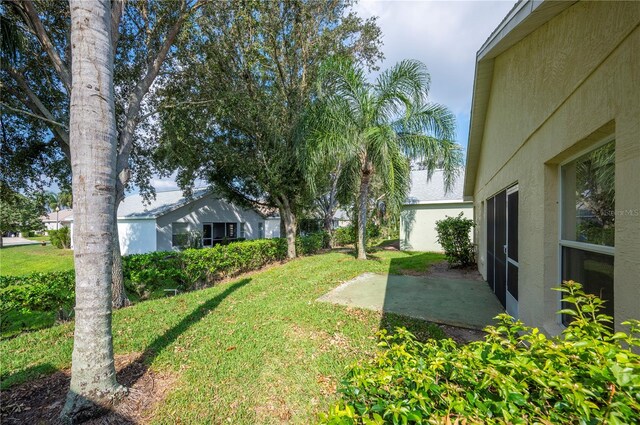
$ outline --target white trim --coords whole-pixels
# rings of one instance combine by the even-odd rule
[[[471,201],[457,200],[441,200],[439,201],[420,201],[404,203],[403,202],[402,206],[425,205],[448,205],[446,204],[455,205],[471,205],[475,202]]]
[[[505,307],[508,313],[517,319],[518,319],[518,306],[519,300],[516,300],[509,290],[509,276],[508,267],[509,263],[513,264],[517,269],[518,277],[518,298],[519,296],[519,290],[520,278],[519,263],[509,257],[509,222],[511,218],[509,214],[509,196],[515,193],[518,193],[518,202],[519,200],[519,186],[517,182],[506,189],[505,202],[506,231],[505,232],[505,257],[506,261],[505,274]],[[518,228],[520,228],[519,223],[519,218],[517,215],[515,219],[518,223]],[[516,235],[516,243],[519,243],[518,235]],[[520,212],[519,204],[518,207],[518,216]]]
[[[508,253],[507,255],[507,262],[510,263],[519,268],[519,262],[516,261],[508,257]]]
[[[615,247],[579,242],[561,239],[559,242],[560,247],[565,246],[570,248],[579,249],[585,251],[614,256],[615,256]]]

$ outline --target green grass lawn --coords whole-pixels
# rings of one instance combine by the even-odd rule
[[[22,275],[37,272],[42,272],[65,271],[73,268],[73,250],[68,250],[58,249],[50,245],[23,245],[0,248],[0,275]]]
[[[43,236],[38,236],[26,237],[26,239],[33,240],[33,241],[48,242],[50,241],[50,237],[47,235],[41,235]]]
[[[157,423],[281,423],[310,423],[336,399],[335,386],[353,362],[372,354],[377,349],[375,334],[379,329],[404,325],[423,338],[444,336],[439,327],[421,321],[317,302],[317,298],[343,282],[366,272],[398,272],[402,270],[426,270],[429,264],[443,258],[437,254],[414,254],[379,250],[370,261],[357,261],[349,254],[336,252],[299,259],[207,289],[169,298],[146,301],[116,312],[112,318],[115,354],[141,353],[154,372],[172,372],[178,379],[155,416]],[[73,337],[73,322],[20,335],[0,342],[0,365],[2,388],[8,387],[70,366]]]

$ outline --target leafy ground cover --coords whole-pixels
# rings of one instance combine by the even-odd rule
[[[625,323],[627,332],[610,330],[612,318],[601,313],[604,302],[593,295],[585,295],[580,284],[571,281],[562,286],[563,298],[568,308],[561,311],[574,319],[560,336],[551,338],[505,314],[500,315],[497,325],[488,327],[485,340],[459,346],[450,339],[419,342],[406,330],[390,336],[382,334],[380,345],[383,349],[375,357],[355,366],[341,383],[342,400],[331,409],[323,422],[329,425],[432,423],[541,424],[637,424],[640,417],[640,356],[632,351],[640,346],[640,321],[632,320]]]
[[[0,275],[11,275],[15,276],[38,272],[44,272],[65,271],[73,268],[73,251],[58,249],[50,245],[23,245],[0,248]]]
[[[152,371],[176,376],[175,382],[153,417],[156,423],[223,423],[311,423],[337,399],[336,386],[350,364],[376,352],[376,334],[379,329],[393,329],[401,324],[422,338],[444,336],[440,327],[420,321],[315,302],[318,297],[341,283],[363,273],[426,269],[433,261],[441,261],[444,257],[434,254],[415,254],[379,250],[371,261],[357,261],[348,253],[333,252],[299,259],[238,278],[208,289],[187,293],[174,297],[147,301],[116,312],[113,320],[114,346],[117,355],[138,355]],[[73,338],[73,322],[24,334],[0,342],[0,365],[3,389],[70,367]]]

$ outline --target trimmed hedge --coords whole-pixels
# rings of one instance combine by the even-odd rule
[[[261,239],[220,244],[210,248],[198,249],[189,249],[177,252],[157,252],[123,256],[123,271],[126,290],[142,299],[147,299],[156,289],[170,287],[186,291],[197,289],[211,285],[219,280],[257,269],[271,263],[284,260],[287,254],[287,239]],[[72,313],[75,300],[74,287],[75,289],[74,270],[65,272],[37,273],[21,276],[0,276],[0,320],[4,321],[6,314],[12,311],[57,311],[60,318],[67,318]],[[311,255],[320,251],[326,238],[324,234],[320,233],[297,238],[296,245],[301,255]]]
[[[57,312],[59,318],[68,318],[72,313],[75,301],[74,287],[75,283],[75,275],[74,270],[64,272],[36,273],[24,276],[0,276],[0,321],[4,322],[4,316],[11,311],[48,311]]]
[[[437,424],[442,423],[539,424],[637,424],[640,417],[640,356],[631,351],[640,347],[640,321],[635,320],[623,323],[631,328],[629,333],[620,332],[614,333],[610,330],[611,318],[599,313],[603,302],[593,295],[585,295],[580,284],[569,282],[560,289],[564,294],[563,300],[576,308],[560,311],[575,318],[561,336],[547,339],[537,328],[527,327],[505,314],[498,316],[498,325],[488,327],[485,340],[460,346],[450,339],[420,343],[407,330],[399,329],[397,334],[389,336],[382,332],[380,345],[384,349],[373,360],[354,366],[342,383],[342,400],[333,406],[323,418],[325,424]]]

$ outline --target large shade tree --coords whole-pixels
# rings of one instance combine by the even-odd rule
[[[447,188],[451,187],[462,161],[461,151],[454,141],[455,117],[446,107],[428,101],[430,77],[425,64],[414,60],[405,60],[380,73],[375,82],[370,83],[364,69],[348,59],[336,58],[327,62],[319,78],[321,86],[319,99],[309,113],[307,123],[305,158],[312,177],[317,167],[325,167],[327,158],[341,158],[338,186],[342,197],[353,202],[357,215],[357,257],[366,260],[366,226],[372,183],[383,189],[386,209],[398,209],[406,197],[410,186],[411,160],[432,172],[437,168],[443,168]]]
[[[72,82],[70,32],[70,7],[66,0],[29,1],[7,0],[0,5],[2,24],[2,54],[0,58],[3,96],[0,106],[3,111],[0,121],[2,132],[2,157],[3,181],[14,189],[22,191],[46,187],[51,181],[43,181],[43,177],[49,177],[61,187],[68,187],[70,174],[70,144],[69,140],[70,92]],[[154,195],[149,183],[151,175],[148,153],[153,147],[148,144],[139,126],[145,123],[156,106],[151,88],[159,80],[170,78],[178,37],[205,0],[141,0],[137,1],[113,0],[111,4],[111,43],[114,54],[114,96],[118,146],[115,215],[128,187],[133,183],[149,196]],[[113,303],[116,308],[128,303],[124,290],[119,243],[113,243],[114,252],[113,289]],[[118,242],[117,227],[111,236]]]
[[[179,183],[186,187],[199,178],[214,184],[218,190],[235,202],[249,206],[278,208],[283,222],[288,243],[288,257],[295,257],[295,237],[298,214],[312,201],[297,154],[298,128],[303,112],[312,99],[321,62],[328,56],[336,54],[351,56],[366,67],[372,67],[381,56],[379,49],[380,32],[374,20],[363,21],[350,11],[350,2],[337,1],[217,1],[207,5],[197,28],[192,47],[182,52],[180,62],[184,72],[164,89],[165,107],[161,115],[163,148],[159,156],[163,167],[169,172],[177,170]]]

